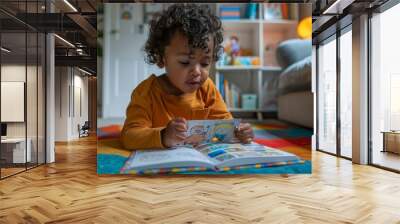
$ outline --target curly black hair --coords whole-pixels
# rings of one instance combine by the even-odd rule
[[[144,47],[146,55],[145,61],[150,64],[162,64],[162,60],[165,52],[165,47],[169,44],[172,37],[176,31],[182,32],[188,39],[189,47],[195,49],[193,48],[207,49],[207,43],[209,40],[209,35],[211,35],[214,41],[213,58],[217,62],[222,52],[223,32],[220,19],[212,13],[210,9],[207,5],[186,4],[173,4],[165,10],[154,16],[150,23],[150,30],[148,39]]]

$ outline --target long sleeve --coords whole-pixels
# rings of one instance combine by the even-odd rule
[[[164,148],[161,141],[161,130],[165,127],[152,128],[152,118],[151,103],[150,96],[146,93],[149,89],[138,88],[132,93],[131,101],[128,106],[126,112],[126,119],[122,130],[121,137],[121,141],[124,147],[124,148],[134,150],[139,149],[160,148]]]
[[[131,99],[126,111],[126,119],[121,134],[121,141],[124,148],[133,150],[140,149],[163,148],[161,137],[161,132],[173,117],[183,117],[187,119],[232,119],[232,116],[228,110],[222,98],[211,79],[208,79],[196,93],[183,98],[180,96],[169,95],[163,92],[156,80],[156,76],[152,76],[143,82],[136,88],[132,94]]]

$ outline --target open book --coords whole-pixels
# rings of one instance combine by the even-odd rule
[[[206,170],[213,170],[217,171],[222,170],[237,169],[252,165],[258,165],[253,167],[258,168],[280,163],[279,165],[294,163],[301,161],[297,156],[283,151],[254,143],[248,144],[229,144],[221,143],[217,144],[211,143],[207,143],[196,147],[186,146],[180,146],[172,149],[154,150],[138,150],[131,155],[121,170],[121,173],[163,173],[162,171],[170,172]]]

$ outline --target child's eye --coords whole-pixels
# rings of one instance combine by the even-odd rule
[[[189,65],[191,63],[184,61],[180,61],[179,63],[183,65]]]
[[[201,66],[204,67],[208,67],[210,65],[207,63],[202,63]]]

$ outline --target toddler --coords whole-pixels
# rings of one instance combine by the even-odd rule
[[[212,14],[208,6],[191,4],[175,4],[154,17],[150,23],[150,29],[149,36],[144,48],[146,55],[146,62],[165,68],[166,73],[159,76],[152,75],[137,86],[132,93],[131,100],[126,111],[126,118],[121,135],[121,140],[124,147],[128,149],[169,148],[185,142],[187,126],[187,120],[218,119],[233,119],[209,75],[211,65],[217,61],[221,53],[223,37],[221,23],[218,17]],[[243,143],[248,143],[252,141],[254,135],[250,124],[242,122],[235,132],[236,137]]]

